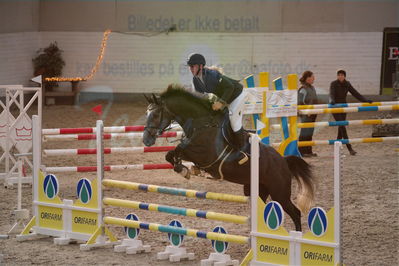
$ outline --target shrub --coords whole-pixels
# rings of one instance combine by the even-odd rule
[[[43,80],[47,77],[54,77],[61,76],[63,67],[65,66],[65,62],[62,57],[62,50],[58,48],[57,42],[50,43],[49,47],[39,49],[36,53],[36,57],[32,59],[34,71],[34,76],[42,75]],[[51,90],[55,87],[59,87],[57,82],[44,82],[45,90]]]

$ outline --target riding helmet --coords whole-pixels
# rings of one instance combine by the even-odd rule
[[[206,64],[205,57],[203,55],[196,53],[192,53],[194,54],[190,54],[187,60],[187,65],[204,65]]]

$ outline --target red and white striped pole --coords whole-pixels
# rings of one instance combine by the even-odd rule
[[[69,135],[46,135],[43,137],[44,141],[59,141],[80,140],[95,140],[97,135],[93,134],[71,134]],[[103,137],[105,139],[142,139],[143,137],[143,133],[139,132],[141,133],[116,133],[104,134]],[[161,135],[157,137],[159,138],[172,138],[181,137],[183,136],[183,132],[179,131],[177,131],[172,132],[165,132]]]
[[[154,147],[122,147],[108,148],[104,148],[104,154],[116,154],[139,153],[162,152],[174,150],[176,146],[158,146]],[[45,156],[64,156],[85,155],[96,154],[98,149],[92,148],[81,148],[79,149],[46,149],[42,151]]]

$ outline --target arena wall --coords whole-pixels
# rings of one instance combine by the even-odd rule
[[[223,65],[226,74],[240,80],[249,74],[265,71],[270,72],[272,78],[290,73],[300,74],[305,70],[311,69],[316,75],[315,85],[319,94],[327,94],[330,82],[335,79],[335,72],[339,67],[348,71],[348,78],[361,93],[368,95],[379,95],[382,40],[383,27],[399,25],[397,14],[399,10],[399,1],[216,1],[4,1],[0,2],[0,45],[0,84],[28,84],[32,74],[31,60],[37,50],[56,40],[63,52],[66,65],[63,75],[71,77],[83,76],[89,73],[98,56],[103,30],[109,28],[114,31],[109,39],[103,63],[93,79],[80,85],[84,91],[125,93],[157,92],[164,89],[169,83],[176,82],[190,86],[190,75],[183,63],[190,52],[198,51],[204,53],[210,64]],[[176,23],[176,32],[161,32],[169,29]],[[61,85],[61,90],[71,86],[67,83]],[[133,30],[136,34],[124,34]]]
[[[172,0],[162,0],[132,1],[120,0],[106,1],[41,1],[40,14],[40,29],[44,31],[97,31],[109,28],[121,31],[137,31],[142,32],[163,30],[175,24],[179,32],[239,32],[243,33],[252,32],[371,32],[382,31],[384,27],[393,27],[398,24],[398,2],[394,0],[348,0],[344,1],[290,0],[256,0],[248,1],[226,0],[207,1],[199,0],[190,1]]]
[[[148,37],[112,33],[109,39],[103,63],[93,79],[82,84],[82,88],[89,91],[125,93],[158,92],[162,90],[170,83],[177,82],[190,86],[190,74],[184,64],[186,56],[191,52],[198,51],[205,54],[210,64],[222,65],[226,74],[240,80],[249,74],[265,71],[270,72],[273,78],[291,73],[300,74],[310,68],[316,75],[316,87],[319,94],[327,94],[330,82],[335,79],[335,73],[338,68],[345,68],[348,73],[348,78],[360,92],[371,95],[378,94],[380,73],[382,41],[382,32],[352,32],[350,33],[257,33],[239,34],[217,33],[171,33]],[[56,41],[64,52],[65,65],[64,76],[83,76],[89,73],[96,60],[102,38],[102,32],[31,32],[27,33],[0,34],[0,38],[8,47],[0,51],[2,58],[6,58],[7,64],[0,64],[0,83],[26,83],[32,75],[31,59],[38,48],[46,46],[51,42]]]

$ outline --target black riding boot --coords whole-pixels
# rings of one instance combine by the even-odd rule
[[[237,150],[241,152],[242,156],[240,157],[239,164],[241,165],[248,161],[247,148],[249,144],[248,136],[243,128],[242,127],[239,131],[235,132],[234,133],[234,140]]]
[[[352,154],[353,156],[357,154],[357,152],[353,149],[351,144],[346,144],[348,150],[351,156]]]

